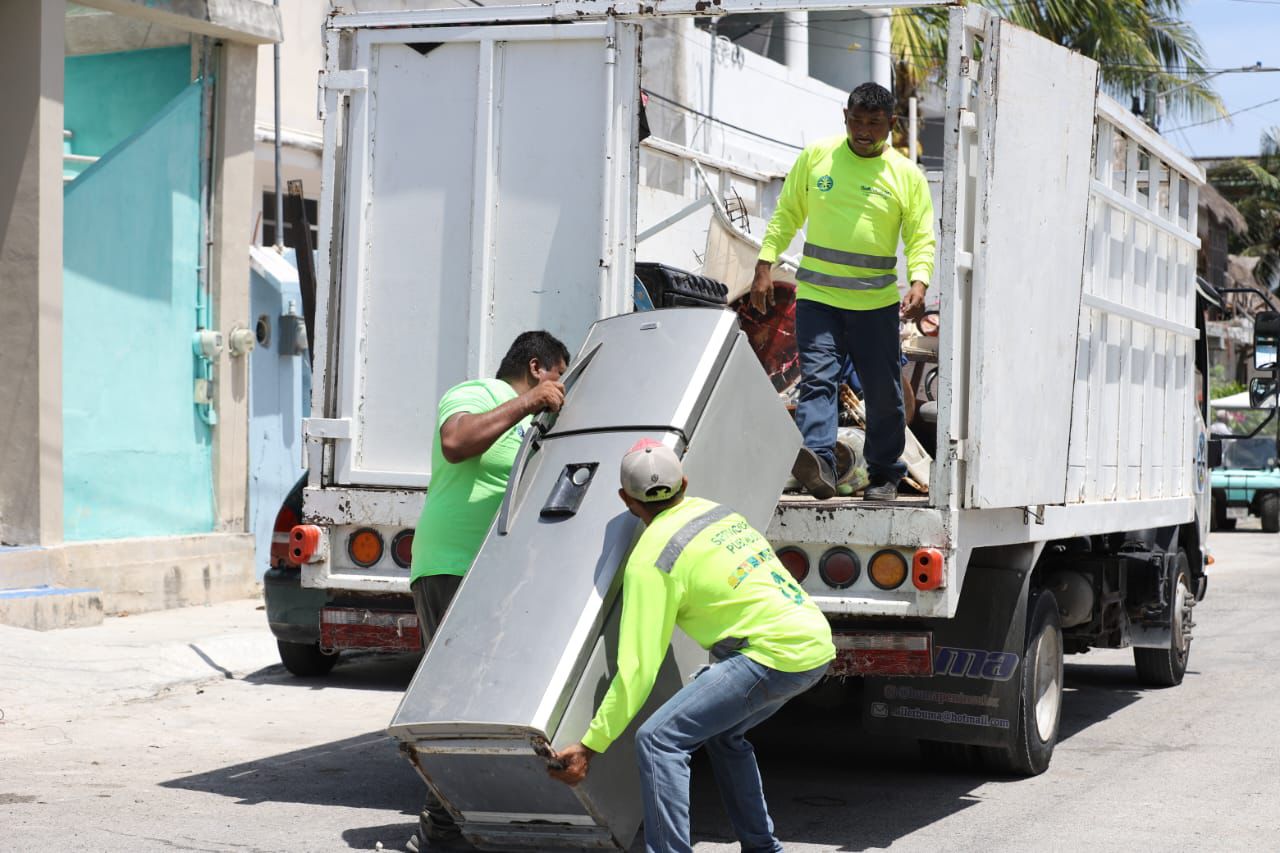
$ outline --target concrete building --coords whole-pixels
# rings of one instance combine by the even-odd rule
[[[260,46],[281,40],[280,16],[270,3],[253,0],[9,0],[0,6],[0,77],[7,82],[6,121],[0,124],[0,401],[0,598],[0,621],[40,628],[86,623],[111,613],[202,603],[243,596],[255,589],[254,544],[248,529],[248,381],[250,242],[255,212],[255,100]]]

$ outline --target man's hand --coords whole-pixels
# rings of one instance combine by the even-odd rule
[[[755,273],[750,293],[750,303],[753,309],[760,314],[765,314],[768,308],[774,306],[774,288],[771,269],[772,265],[768,262],[758,261],[755,268]]]
[[[563,405],[565,397],[565,389],[563,384],[557,380],[545,378],[523,395],[527,413],[533,414],[546,410],[557,413]]]
[[[575,786],[584,780],[588,774],[590,760],[596,753],[579,742],[556,754],[552,757],[562,765],[562,769],[547,769],[550,776],[570,786]]]
[[[912,281],[909,290],[902,301],[900,311],[901,318],[908,321],[913,321],[924,315],[925,307],[925,297],[926,285],[920,281]]]

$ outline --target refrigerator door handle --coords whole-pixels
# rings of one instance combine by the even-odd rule
[[[555,423],[555,413],[544,411],[534,417],[525,435],[513,464],[507,487],[497,518],[497,534],[504,536],[508,534],[510,514],[515,494],[532,451]],[[579,359],[561,378],[561,383],[565,386],[566,400],[573,386],[598,352],[604,343],[600,341]]]

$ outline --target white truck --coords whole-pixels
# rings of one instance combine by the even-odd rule
[[[951,6],[942,171],[937,175],[939,256],[932,290],[940,295],[934,460],[927,496],[884,504],[784,496],[767,532],[782,560],[831,620],[840,654],[832,671],[857,688],[864,728],[917,739],[934,755],[1025,775],[1045,770],[1058,737],[1065,653],[1133,646],[1138,680],[1150,685],[1177,685],[1187,667],[1194,604],[1205,595],[1205,342],[1195,276],[1197,191],[1203,171],[1099,89],[1098,65],[974,7]],[[291,670],[320,674],[343,648],[413,649],[419,640],[408,589],[409,545],[429,482],[430,429],[440,394],[463,378],[491,374],[508,341],[525,328],[548,328],[576,349],[594,320],[632,310],[642,43],[645,23],[660,17],[929,4],[847,0],[667,0],[660,4],[568,0],[549,4],[336,15],[328,23],[322,94],[325,114],[313,416],[305,426],[310,471],[291,545],[291,562],[267,573],[268,616]]]

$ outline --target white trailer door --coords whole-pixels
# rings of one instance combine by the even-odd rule
[[[336,325],[336,350],[327,361],[337,372],[334,384],[334,480],[339,484],[419,487],[428,485],[435,405],[448,387],[469,378],[493,375],[509,343],[522,330],[547,329],[575,351],[594,320],[629,310],[634,226],[633,196],[640,32],[636,26],[611,22],[357,29],[350,38],[351,62],[328,73],[329,123],[345,102],[347,122],[325,154],[336,158],[337,218],[327,237],[341,241],[341,259],[332,273],[336,304],[326,319]],[[345,154],[332,151],[345,139]]]
[[[987,31],[977,122],[987,160],[979,164],[970,346],[969,413],[965,507],[985,508],[1064,503],[1087,213],[1098,64],[994,17]]]

